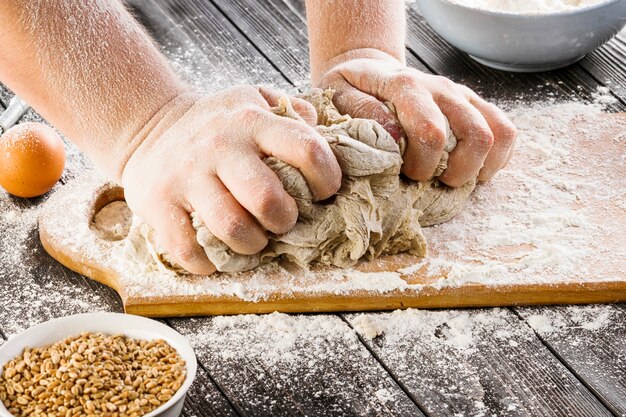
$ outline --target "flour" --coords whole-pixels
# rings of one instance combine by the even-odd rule
[[[29,204],[24,200],[9,197],[0,189],[0,316],[5,318],[2,329],[4,336],[12,336],[43,320],[64,315],[113,309],[120,310],[121,306],[116,303],[110,303],[108,298],[102,296],[103,288],[65,269],[59,265],[43,268],[42,265],[49,265],[49,260],[42,261],[42,257],[47,257],[40,245],[37,230],[37,219],[43,208],[42,204]]]
[[[393,394],[386,389],[380,389],[374,393],[375,397],[383,404],[384,404],[390,401],[394,398]]]
[[[540,314],[532,314],[526,318],[529,325],[541,335],[553,333],[567,334],[571,333],[573,329],[580,329],[590,333],[603,331],[617,319],[616,311],[606,306],[599,306],[569,306],[557,311],[553,311],[549,309],[544,309]]]
[[[131,224],[132,214],[127,204],[123,201],[114,201],[104,206],[95,216],[91,225],[92,229],[100,238],[111,241],[124,239],[128,235]]]
[[[527,280],[532,276],[551,274],[562,277],[580,277],[591,272],[580,259],[589,259],[590,247],[609,231],[599,222],[590,219],[589,212],[576,207],[576,202],[588,200],[597,192],[597,180],[594,176],[572,175],[579,158],[574,156],[571,147],[578,146],[570,137],[573,122],[599,113],[600,107],[567,102],[549,106],[543,105],[514,107],[508,113],[521,132],[518,150],[513,162],[527,166],[523,169],[505,169],[491,182],[477,189],[464,211],[449,223],[425,229],[424,234],[443,254],[423,261],[400,271],[404,273],[414,272],[426,266],[432,275],[447,271],[447,285],[460,285],[465,282],[496,283],[506,277]],[[602,200],[624,201],[624,190],[619,186],[602,188]],[[465,263],[450,259],[444,245],[464,254]],[[595,134],[593,124],[588,130],[577,133],[590,137]],[[602,173],[614,169],[608,164],[598,168]],[[624,259],[625,252],[619,248],[615,256]],[[497,260],[490,255],[497,252],[501,255]],[[473,229],[465,228],[463,224],[473,224]],[[502,248],[506,248],[508,253],[502,256]]]
[[[359,339],[357,335],[346,322],[336,315],[291,315],[279,313],[261,315],[223,316],[201,318],[171,319],[171,325],[188,339],[199,359],[222,387],[239,392],[250,392],[245,398],[255,398],[254,410],[257,414],[274,415],[295,415],[303,413],[300,400],[293,402],[291,398],[273,395],[274,387],[285,387],[280,392],[307,393],[307,402],[318,403],[333,415],[385,415],[404,404],[405,412],[401,415],[412,415],[413,405],[399,391],[397,386]],[[332,410],[326,407],[332,403]]]
[[[496,12],[504,12],[518,14],[546,14],[564,12],[588,7],[605,2],[608,0],[510,0],[509,0],[449,0],[456,4],[468,7]]]

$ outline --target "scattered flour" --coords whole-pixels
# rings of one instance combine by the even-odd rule
[[[554,321],[547,317],[543,315],[531,315],[527,320],[528,324],[534,329],[541,333],[550,333],[564,327],[564,324],[562,320]]]
[[[405,338],[418,338],[425,343],[441,344],[467,354],[474,352],[477,334],[481,338],[484,332],[491,332],[494,338],[507,341],[518,336],[510,330],[504,330],[499,324],[511,314],[507,310],[499,309],[486,310],[481,312],[450,310],[435,311],[407,309],[408,310],[399,310],[389,313],[376,314],[364,313],[350,315],[350,323],[357,332],[367,339],[371,340],[379,336],[383,337],[386,344],[402,344]]]
[[[447,273],[447,279],[439,282],[439,286],[460,285],[469,281],[486,284],[510,281],[522,282],[531,279],[537,282],[556,281],[575,277],[583,280],[595,275],[604,275],[589,267],[586,261],[598,256],[626,259],[626,253],[618,244],[611,248],[614,252],[603,252],[597,243],[611,233],[611,227],[594,217],[594,208],[581,206],[592,201],[600,205],[609,205],[626,200],[622,177],[617,175],[606,181],[615,185],[598,188],[597,176],[583,173],[576,174],[576,166],[586,157],[574,148],[581,145],[571,136],[573,124],[583,130],[583,124],[575,121],[598,117],[601,108],[599,104],[587,105],[576,102],[566,102],[512,107],[508,113],[520,130],[519,145],[510,167],[499,173],[494,180],[477,189],[464,210],[450,222],[425,229],[425,235],[435,256],[426,258],[419,263],[400,270],[404,273],[412,273],[426,266],[431,274]],[[605,127],[590,122],[583,131],[576,131],[577,136],[594,139]],[[611,173],[620,163],[599,160],[599,165],[593,167],[602,173]],[[626,144],[626,138],[618,135],[615,140]],[[459,259],[452,259],[459,253],[465,254]]]
[[[70,314],[108,310],[119,311],[123,308],[113,295],[113,291],[103,287],[56,264],[51,265],[39,241],[37,226],[37,219],[44,205],[40,200],[47,199],[49,195],[33,200],[29,200],[11,197],[0,188],[0,317],[4,318],[1,329],[4,336],[10,337],[43,320]],[[66,144],[68,158],[63,179],[70,179],[79,171],[84,175],[90,172],[91,167],[84,165],[85,159],[72,144]],[[41,121],[34,113],[29,112],[25,119]],[[108,297],[101,296],[108,293]]]
[[[384,404],[390,401],[394,398],[393,394],[386,389],[383,388],[375,392],[374,394],[379,401],[383,404]]]
[[[542,309],[542,313],[529,315],[527,319],[528,324],[536,331],[540,334],[557,333],[569,333],[573,329],[581,329],[588,332],[596,332],[605,330],[607,326],[614,322],[616,313],[613,309],[606,306],[593,305],[591,306],[569,306],[557,311],[549,309]]]
[[[352,322],[353,327],[362,335],[366,338],[371,340],[383,334],[384,329],[380,326],[378,322],[372,318],[373,316],[366,314],[356,316]]]
[[[608,1],[606,0],[449,0],[452,2],[463,6],[497,12],[504,12],[518,14],[546,14],[564,12],[592,6],[601,3]]]
[[[263,315],[253,315],[180,319],[172,320],[171,324],[189,340],[200,360],[214,377],[229,390],[248,393],[244,398],[256,398],[255,410],[264,409],[266,415],[301,414],[301,409],[286,414],[283,409],[293,406],[292,397],[276,397],[274,387],[285,387],[279,392],[307,393],[308,401],[319,402],[322,407],[332,404],[333,410],[326,410],[333,415],[382,415],[408,401],[405,396],[393,395],[398,392],[397,386],[361,342],[348,324],[336,315],[290,315],[278,313]]]

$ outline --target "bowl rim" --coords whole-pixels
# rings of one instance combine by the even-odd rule
[[[582,14],[600,9],[626,0],[605,0],[599,3],[584,7],[551,13],[517,13],[484,9],[472,7],[457,3],[452,0],[438,0],[449,5],[458,7],[467,10],[482,13],[486,15],[496,16],[524,20],[553,17],[564,17]]]
[[[25,343],[31,334],[35,334],[41,330],[57,326],[64,322],[75,323],[91,323],[94,318],[113,321],[120,327],[119,331],[114,333],[105,330],[101,331],[106,334],[122,334],[137,339],[143,338],[128,334],[135,330],[148,334],[158,335],[170,345],[181,345],[177,348],[172,346],[185,361],[186,376],[182,385],[168,401],[144,416],[145,417],[155,417],[172,407],[185,397],[197,374],[197,361],[194,351],[187,339],[181,334],[171,327],[158,321],[145,317],[126,313],[106,312],[91,312],[74,314],[51,319],[32,326],[15,335],[8,338],[0,347],[0,355],[7,350],[18,347],[22,352],[25,347],[37,347],[46,346],[50,344]],[[0,401],[0,416],[14,417],[13,416]],[[82,331],[98,332],[99,330],[77,328],[75,332],[72,332],[69,336],[79,335]],[[2,371],[6,362],[0,362],[0,373]],[[59,337],[59,341],[68,336],[64,335]],[[125,328],[125,324],[131,325]]]

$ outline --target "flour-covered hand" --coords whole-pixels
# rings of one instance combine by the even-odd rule
[[[334,58],[315,82],[317,87],[335,89],[334,101],[339,110],[352,116],[377,120],[397,139],[406,134],[407,146],[404,156],[403,173],[412,179],[423,180],[431,178],[441,158],[445,143],[446,126],[444,116],[448,119],[450,126],[458,141],[456,148],[449,156],[448,167],[438,179],[453,187],[460,186],[478,175],[478,180],[485,181],[506,165],[512,154],[516,135],[516,128],[499,108],[485,101],[467,87],[455,83],[444,77],[430,75],[408,67],[394,57],[377,50],[367,49],[351,51]],[[395,109],[395,114],[383,103],[391,103]]]
[[[299,169],[316,198],[325,199],[337,191],[341,182],[341,170],[327,142],[307,123],[275,115],[270,109],[278,103],[281,93],[265,88],[243,86],[228,89],[214,96],[179,95],[158,112],[139,134],[141,143],[124,168],[122,179],[126,199],[131,209],[156,230],[160,245],[183,267],[192,273],[207,274],[215,271],[198,242],[189,215],[196,211],[210,231],[237,253],[253,255],[267,245],[267,231],[279,234],[287,232],[296,224],[298,212],[294,199],[286,192],[277,176],[262,160],[267,156],[274,156]],[[304,120],[314,123],[316,115],[312,105],[292,97],[294,108]]]

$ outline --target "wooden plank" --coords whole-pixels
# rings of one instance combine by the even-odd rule
[[[428,415],[449,416],[467,415],[556,416],[611,416],[610,412],[598,401],[539,340],[528,327],[521,324],[517,316],[507,309],[438,311],[410,310],[376,314],[348,314],[346,318],[382,362],[402,383],[412,397],[416,399]]]
[[[136,2],[137,11],[150,21],[150,25],[157,40],[173,59],[184,66],[198,57],[207,65],[189,75],[204,82],[198,82],[204,91],[215,92],[230,86],[244,83],[251,84],[270,84],[278,88],[289,89],[293,87],[224,16],[211,4],[207,1],[177,0],[153,0],[148,8],[146,3]],[[175,35],[181,41],[181,32],[188,40],[173,47],[169,44]],[[176,35],[169,33],[175,31],[174,27],[178,27]],[[198,56],[196,49],[202,53]]]
[[[626,417],[626,310],[623,304],[619,306],[607,305],[573,306],[549,308],[541,307],[513,308],[522,317],[542,340],[588,387],[616,415]]]
[[[610,87],[611,91],[624,102],[626,102],[626,38],[621,36],[617,36],[609,42],[580,61],[580,65],[595,77],[602,83]]]
[[[229,1],[219,0],[214,3],[237,27],[281,72],[291,83],[297,86],[309,83],[309,73],[308,44],[301,34],[306,32],[306,28],[299,19],[295,19],[281,3],[274,4],[270,2],[246,1]],[[280,35],[274,28],[281,27]]]
[[[196,377],[187,394],[183,411],[181,415],[185,417],[206,417],[237,416],[238,414],[224,395],[219,391],[214,383],[210,378],[207,372],[200,363],[197,372]]]
[[[302,3],[298,8],[290,8],[291,3],[284,3],[277,1],[260,2],[251,0],[245,0],[234,2],[226,0],[212,0],[216,5],[261,51],[293,84],[299,87],[309,85],[309,70],[308,41],[306,24],[304,14],[298,14],[297,10],[304,7]],[[407,53],[408,65],[427,72],[426,67],[411,54]]]
[[[261,316],[251,315],[169,320],[173,326],[190,340],[198,357],[241,415],[260,416],[295,415],[319,416],[332,415],[378,415],[419,416],[423,415],[417,407],[402,391],[359,340],[349,326],[335,315],[289,315],[275,313]]]
[[[12,95],[12,94],[4,85],[0,83],[0,111],[7,107],[8,101]]]

